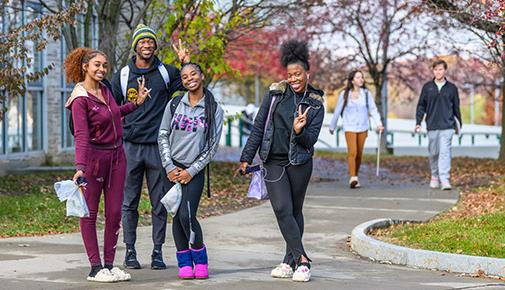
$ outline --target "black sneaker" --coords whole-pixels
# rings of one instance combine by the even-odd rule
[[[125,259],[123,264],[125,268],[132,269],[140,269],[141,267],[140,263],[139,262],[136,257],[136,251],[131,249],[127,249]]]
[[[166,265],[163,260],[162,253],[162,252],[157,250],[153,250],[151,257],[151,269],[155,270],[159,270],[166,269]]]

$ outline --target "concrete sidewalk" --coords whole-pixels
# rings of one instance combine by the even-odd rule
[[[89,270],[80,234],[72,234],[30,238],[12,238],[0,240],[0,289],[200,289],[378,289],[505,289],[505,285],[496,280],[460,277],[453,274],[427,271],[374,263],[351,254],[346,241],[353,227],[365,221],[377,218],[426,219],[441,211],[451,207],[457,200],[457,191],[444,192],[408,183],[393,186],[374,181],[370,173],[373,169],[364,169],[363,188],[351,191],[347,189],[343,166],[338,181],[310,184],[305,209],[306,230],[304,237],[305,246],[313,262],[313,280],[308,283],[296,283],[289,280],[271,279],[269,274],[272,267],[281,261],[284,250],[284,244],[269,203],[235,213],[203,220],[204,237],[209,251],[211,279],[203,281],[178,281],[174,245],[169,232],[163,252],[169,269],[161,271],[149,270],[151,244],[149,227],[140,229],[137,250],[144,269],[128,271],[133,275],[132,281],[106,285],[87,282],[85,278]],[[125,249],[120,243],[115,262],[121,265]]]

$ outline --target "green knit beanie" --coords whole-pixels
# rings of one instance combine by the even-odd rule
[[[132,49],[135,51],[136,46],[139,40],[143,39],[144,38],[150,38],[154,40],[155,42],[156,48],[157,46],[157,39],[156,34],[153,29],[143,24],[139,24],[136,28],[133,34],[132,39],[133,39],[132,44]]]

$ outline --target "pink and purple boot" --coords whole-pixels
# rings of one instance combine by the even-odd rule
[[[181,279],[194,279],[195,277],[194,273],[193,272],[193,268],[192,251],[188,249],[189,250],[179,251],[176,253],[178,264],[179,270],[178,277]]]
[[[209,277],[208,268],[208,258],[207,253],[205,245],[203,248],[199,249],[191,249],[191,253],[193,260],[194,264],[194,277],[197,279],[206,279]]]

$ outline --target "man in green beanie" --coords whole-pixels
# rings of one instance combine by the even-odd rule
[[[135,101],[138,95],[138,79],[145,78],[145,87],[150,90],[150,94],[141,107],[124,118],[123,125],[123,138],[127,164],[127,168],[122,209],[122,221],[124,241],[127,247],[124,267],[132,269],[140,269],[141,265],[137,259],[135,247],[136,239],[136,230],[138,222],[138,208],[143,181],[145,174],[152,208],[152,237],[154,245],[151,257],[151,269],[166,269],[162,254],[162,246],[165,240],[167,217],[167,212],[160,201],[169,188],[169,182],[162,165],[157,142],[159,128],[165,107],[171,98],[174,92],[184,90],[179,71],[175,66],[164,64],[156,57],[157,39],[155,31],[147,26],[139,23],[134,32],[132,38],[132,48],[135,54],[129,61],[127,65],[114,75],[112,82],[113,93],[117,103],[122,104]],[[173,46],[182,64],[189,61],[189,54],[179,41],[179,48]]]

